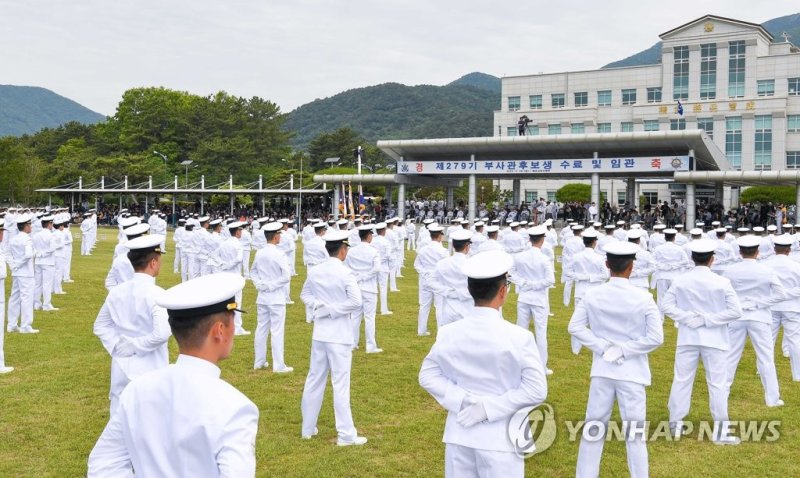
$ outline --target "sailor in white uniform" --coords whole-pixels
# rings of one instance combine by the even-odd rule
[[[371,354],[384,352],[378,346],[376,341],[375,318],[377,307],[378,290],[377,277],[381,268],[382,259],[379,251],[372,245],[373,237],[373,225],[363,225],[356,228],[359,238],[358,244],[349,248],[344,264],[350,269],[355,277],[360,289],[362,298],[362,304],[360,308],[351,314],[354,342],[353,349],[359,349],[361,321],[365,322],[366,353]]]
[[[665,229],[662,243],[658,246],[651,250],[656,269],[653,275],[653,280],[657,293],[657,300],[659,305],[672,282],[672,280],[693,267],[686,255],[682,247],[678,246],[675,242],[677,231],[673,229]],[[655,237],[651,237],[651,245]]]
[[[258,292],[256,303],[258,311],[258,324],[256,330],[254,342],[255,356],[254,369],[267,368],[267,340],[271,334],[273,373],[288,373],[293,371],[293,367],[286,366],[284,358],[284,347],[286,308],[285,286],[291,279],[291,269],[288,263],[288,256],[277,247],[282,233],[283,225],[279,222],[272,222],[264,225],[259,231],[265,236],[266,245],[257,252],[251,269],[251,279]]]
[[[329,256],[325,248],[325,242],[323,237],[327,230],[327,226],[325,222],[319,221],[314,223],[313,229],[315,236],[307,240],[303,246],[303,261],[307,268],[307,273],[314,267],[328,260]],[[306,304],[306,322],[311,324],[313,310]]]
[[[222,240],[217,248],[209,254],[209,258],[208,262],[211,266],[212,273],[217,272],[228,272],[238,274],[242,273],[241,265],[243,258],[243,251],[240,239],[244,223],[237,221],[226,223],[225,228],[228,232],[227,239]],[[241,313],[235,312],[234,319],[236,328],[235,335],[250,335],[251,332],[244,329]],[[242,299],[241,295],[237,295],[235,299],[237,303],[241,303]],[[219,237],[223,237],[221,233]]]
[[[612,276],[607,283],[587,291],[582,301],[577,303],[567,330],[582,344],[593,352],[589,397],[587,402],[586,421],[608,424],[615,400],[619,402],[620,418],[627,424],[645,429],[646,411],[646,387],[652,384],[647,355],[663,344],[663,334],[660,314],[651,294],[630,283],[628,279],[633,269],[633,263],[640,248],[637,244],[618,241],[606,246],[606,263]],[[598,476],[604,440],[589,440],[583,438],[580,444],[576,472],[577,478]],[[625,430],[629,472],[632,477],[648,477],[648,456],[644,436]]]
[[[134,270],[127,255],[128,250],[127,246],[127,242],[148,233],[150,226],[146,223],[140,223],[125,229],[126,242],[119,248],[119,254],[113,259],[111,267],[105,279],[105,287],[109,290],[133,278],[134,274]]]
[[[353,422],[350,404],[350,379],[352,359],[353,332],[350,315],[360,309],[362,301],[361,292],[354,274],[343,264],[348,252],[347,231],[332,231],[325,235],[326,246],[330,259],[310,270],[301,293],[301,299],[313,309],[314,327],[312,337],[310,365],[301,400],[302,420],[301,437],[309,440],[318,434],[317,424],[329,373],[331,377],[338,446],[362,445],[368,442],[366,438],[358,435]]]
[[[5,234],[4,227],[5,223],[4,219],[0,219],[0,374],[9,373],[15,369],[6,365],[4,350],[5,320],[6,309],[5,298],[6,294],[5,289],[5,281],[7,274],[6,263],[7,265],[6,246],[4,242]]]
[[[729,324],[741,317],[742,313],[738,298],[729,280],[712,272],[710,268],[714,260],[715,249],[720,241],[699,239],[689,243],[695,267],[689,272],[673,279],[672,284],[659,305],[661,312],[678,323],[678,336],[675,356],[674,377],[668,404],[670,425],[677,436],[683,432],[682,420],[689,414],[691,395],[698,363],[702,359],[708,385],[710,407],[715,426],[713,442],[723,445],[740,443],[740,439],[729,433],[727,367],[728,352],[730,348]]]
[[[794,382],[800,382],[800,263],[792,259],[789,255],[794,242],[793,236],[789,234],[784,234],[771,239],[774,244],[774,254],[767,260],[762,263],[775,272],[782,284],[787,297],[784,301],[775,304],[770,308],[772,316],[771,327],[771,336],[773,347],[776,342],[780,327],[783,327],[785,345],[790,359],[792,378]]]
[[[231,385],[220,379],[218,362],[229,357],[233,344],[233,313],[238,307],[233,298],[244,286],[244,279],[239,275],[220,273],[181,283],[165,292],[155,305],[166,308],[170,326],[178,344],[180,354],[175,363],[138,378],[128,385],[120,398],[119,410],[113,414],[89,457],[88,477],[133,476],[185,477],[197,478],[236,477],[255,477],[256,455],[255,446],[259,413],[257,406]]]
[[[18,231],[9,242],[7,258],[12,275],[12,287],[8,305],[7,332],[19,331],[21,333],[36,333],[40,331],[32,327],[33,319],[35,278],[34,273],[34,260],[35,250],[30,236],[31,226],[31,214],[24,213],[16,216],[14,221]]]
[[[436,294],[438,303],[437,309],[437,330],[447,324],[461,319],[468,315],[474,305],[467,289],[467,278],[462,269],[472,246],[471,241],[474,236],[473,232],[463,228],[454,232],[450,236],[450,242],[453,247],[453,255],[440,260],[435,264],[433,272],[426,276],[425,286]]]
[[[426,336],[430,335],[428,328],[428,320],[431,307],[434,303],[435,299],[435,293],[430,287],[429,276],[435,272],[435,268],[437,263],[448,256],[447,250],[443,247],[441,242],[443,233],[443,227],[436,225],[430,225],[428,228],[431,238],[431,242],[425,246],[418,249],[414,264],[414,267],[418,274],[418,298],[419,302],[418,323],[418,330],[417,332],[419,336]],[[437,324],[442,321],[438,315],[441,304],[436,304],[436,312]]]
[[[637,253],[632,272],[629,278],[630,283],[635,286],[648,290],[650,289],[649,279],[651,274],[655,272],[656,268],[656,264],[651,253],[641,247],[640,242],[643,232],[639,229],[633,229],[626,232],[627,241],[637,245],[641,248]]]
[[[468,276],[468,290],[475,304],[466,318],[441,327],[433,346],[423,362],[419,374],[419,383],[448,413],[442,440],[445,444],[445,477],[494,476],[508,478],[523,477],[525,460],[508,436],[509,419],[522,408],[539,406],[547,397],[547,382],[533,336],[530,332],[502,319],[499,310],[508,295],[507,274],[513,264],[513,258],[503,251],[488,251],[466,259],[463,272]]]
[[[35,275],[34,310],[55,311],[60,310],[53,306],[51,301],[53,289],[55,269],[55,259],[54,255],[56,247],[56,239],[53,230],[53,217],[48,215],[41,218],[42,230],[32,236],[32,241],[35,252]]]
[[[145,235],[127,242],[128,257],[135,273],[132,279],[111,289],[95,321],[93,330],[112,359],[111,368],[111,383],[109,396],[112,416],[118,407],[120,395],[131,380],[148,372],[168,365],[169,361],[167,342],[170,336],[170,332],[166,310],[156,305],[156,300],[163,290],[154,283],[162,265],[160,245],[164,237],[159,235]]]
[[[391,315],[394,313],[389,309],[388,302],[388,288],[391,257],[391,245],[386,237],[386,223],[383,222],[375,224],[375,230],[376,234],[374,235],[371,243],[377,250],[380,256],[380,265],[377,278],[380,309],[380,315]]]

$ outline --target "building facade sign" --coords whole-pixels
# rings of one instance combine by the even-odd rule
[[[540,173],[553,175],[599,173],[667,173],[689,170],[689,156],[651,156],[647,157],[591,158],[582,159],[520,160],[493,161],[489,160],[463,161],[397,161],[397,170],[398,174],[419,175],[468,175],[472,174],[498,176],[509,174],[536,174]]]

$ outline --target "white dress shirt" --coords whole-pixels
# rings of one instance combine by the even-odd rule
[[[665,242],[653,250],[653,260],[655,263],[656,270],[653,275],[654,281],[663,280],[671,280],[688,270],[692,267],[687,258],[684,249],[673,242]]]
[[[34,277],[34,261],[35,251],[32,239],[29,234],[20,231],[9,241],[8,252],[8,261],[13,277]]]
[[[209,263],[212,264],[216,272],[227,272],[240,273],[241,269],[241,264],[243,257],[243,251],[241,241],[235,237],[230,237],[220,243],[218,247],[209,254]]]
[[[224,477],[255,477],[255,449],[259,412],[255,404],[235,388],[219,378],[221,369],[210,362],[193,356],[179,355],[176,363],[146,375],[128,385],[122,395],[119,410],[112,416],[89,457],[88,477],[110,478],[134,476],[211,478]]]
[[[310,270],[301,293],[301,300],[313,310],[314,331],[313,329],[312,340],[347,345],[353,345],[354,340],[352,326],[350,320],[350,314],[360,309],[362,302],[361,292],[354,274],[338,258],[330,257],[329,259]]]
[[[514,265],[510,274],[510,280],[518,286],[519,290],[518,302],[545,307],[549,305],[548,289],[555,284],[555,280],[553,264],[550,258],[542,252],[541,248],[534,247],[514,256]]]
[[[569,260],[565,270],[567,277],[575,281],[575,296],[576,300],[582,298],[586,291],[590,288],[598,286],[606,281],[609,276],[609,271],[605,264],[605,258],[592,248],[585,248],[584,250],[576,254]]]
[[[250,278],[258,292],[256,305],[269,305],[286,304],[285,286],[291,282],[291,271],[286,254],[273,244],[267,244],[257,251],[250,272]]]
[[[330,256],[325,248],[325,242],[320,236],[315,236],[304,243],[303,254],[303,261],[306,266],[312,267],[327,261]]]
[[[745,259],[728,267],[722,275],[729,280],[737,294],[742,310],[742,316],[739,320],[757,321],[768,324],[772,323],[771,307],[783,301],[787,298],[785,291],[775,271],[754,259]]]
[[[778,312],[785,312],[800,313],[800,263],[793,260],[787,255],[779,254],[775,254],[762,263],[775,272],[783,287],[786,295],[786,299],[771,306],[771,310]]]
[[[464,318],[474,306],[474,302],[468,291],[468,280],[466,275],[462,272],[462,268],[467,259],[467,254],[456,252],[452,256],[443,258],[435,266],[433,271],[426,276],[425,286],[441,297],[442,312],[445,316],[442,322],[447,323]]]
[[[656,269],[656,264],[652,254],[648,251],[642,249],[636,253],[636,258],[634,262],[633,270],[629,279],[632,284],[638,287],[645,288],[649,288],[649,278],[650,274],[654,273]]]
[[[362,292],[365,292],[377,294],[378,290],[377,279],[377,275],[381,268],[381,257],[379,252],[371,243],[359,242],[357,245],[349,249],[344,263],[353,273]]]

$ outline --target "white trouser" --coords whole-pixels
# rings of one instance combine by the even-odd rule
[[[53,278],[53,292],[58,294],[63,293],[62,283],[64,276],[65,264],[66,258],[57,256],[55,259],[55,264]]]
[[[385,313],[389,312],[388,301],[388,278],[389,274],[388,271],[380,271],[377,275],[378,286],[379,290],[380,305],[381,313]]]
[[[242,274],[244,278],[249,278],[250,266],[250,249],[243,250],[242,269]]]
[[[541,361],[545,368],[547,368],[548,354],[547,328],[548,324],[548,313],[547,308],[542,306],[524,303],[518,301],[517,314],[517,325],[528,330],[532,315],[534,321],[535,339],[540,356]]]
[[[362,319],[365,323],[366,351],[369,352],[378,349],[376,341],[375,324],[375,320],[377,304],[377,293],[362,290],[362,305],[360,309],[351,314],[351,321],[353,328],[354,344],[354,348],[358,347],[360,342],[360,330]]]
[[[637,383],[600,377],[591,377],[586,414],[586,423],[597,422],[604,423],[606,432],[615,400],[618,404],[621,420],[625,423],[637,422],[636,429],[642,429],[646,416],[646,399],[645,386]],[[591,433],[585,435],[591,438],[582,437],[579,448],[576,471],[576,478],[595,478],[599,476],[599,469],[606,435],[598,436],[597,430],[593,429]],[[644,433],[625,433],[628,469],[631,477],[639,478],[648,476],[648,455]]]
[[[289,263],[291,275],[296,275],[296,268],[295,264],[296,260],[296,249],[294,250],[290,250],[285,253],[287,258],[288,263]]]
[[[4,354],[4,348],[5,320],[5,279],[0,279],[0,367],[5,367]],[[1,266],[5,268],[5,265]]]
[[[702,346],[686,346],[676,346],[674,370],[674,378],[671,389],[668,404],[670,422],[682,421],[689,412],[693,385],[699,360],[702,359],[708,388],[710,409],[713,420],[719,422],[728,421],[727,365],[728,351]]]
[[[67,253],[65,261],[64,280],[67,281],[71,281],[71,265],[72,257],[73,253],[72,244],[70,244],[66,246],[67,248]]]
[[[180,248],[176,246],[175,249],[173,266],[173,270],[176,274],[180,273],[181,269],[181,264],[183,257],[182,253],[181,252],[181,248]]]
[[[524,476],[524,460],[512,452],[492,451],[472,448],[454,444],[445,443],[445,478],[520,478]]]
[[[286,311],[286,304],[275,304],[263,305],[259,304],[257,307],[257,324],[254,341],[255,357],[254,368],[259,368],[264,366],[267,362],[267,340],[269,333],[271,336],[273,370],[280,370],[286,367],[284,359],[284,338]]]
[[[190,255],[189,272],[189,279],[193,279],[201,276],[201,259],[196,255]]]
[[[757,369],[764,389],[766,405],[773,405],[780,399],[780,395],[774,359],[774,342],[772,341],[770,324],[749,320],[738,320],[729,324],[730,347],[727,360],[728,369],[727,373],[728,393],[733,382],[745,345],[746,338],[749,337],[757,358]]]
[[[113,416],[119,405],[119,400],[122,393],[131,380],[112,357],[110,388],[109,396],[110,404],[110,415]]]
[[[234,314],[234,318],[235,330],[240,331],[238,330],[243,330],[243,322],[241,312],[235,310]],[[238,308],[242,308],[242,290],[241,290],[235,294],[235,300]],[[224,272],[230,272],[229,270]]]
[[[389,274],[388,272],[389,280],[389,289],[394,292],[398,291],[396,279],[398,270],[397,264],[390,262],[389,265]]]
[[[657,304],[662,304],[663,297],[669,289],[672,283],[672,279],[660,279],[656,281]],[[665,314],[661,313],[662,323],[664,320],[664,315]]]
[[[81,239],[81,255],[88,255],[90,252],[91,245],[89,235],[87,234],[82,234]]]
[[[564,283],[563,296],[563,303],[564,307],[569,306],[571,298],[574,280],[567,278]]]
[[[777,319],[783,325],[784,331],[784,340],[787,344],[789,351],[792,377],[794,381],[800,381],[800,312],[785,312],[773,311],[773,325]],[[775,336],[778,332],[773,332],[773,345],[775,340]]]
[[[53,283],[54,267],[53,265],[35,265],[34,269],[35,273],[34,306],[36,309],[40,308],[49,309],[53,307],[51,301]]]
[[[350,377],[352,358],[352,344],[337,344],[312,340],[311,353],[309,371],[304,387],[301,403],[302,419],[302,435],[309,436],[314,434],[322,404],[329,372],[331,376],[335,422],[339,440],[346,442],[352,442],[358,434],[353,422],[350,404]]]
[[[13,277],[11,293],[8,306],[8,327],[16,327],[19,323],[22,328],[28,327],[32,327],[33,315],[33,305],[34,301],[33,297],[35,280],[34,277]]]
[[[181,251],[180,267],[180,271],[182,282],[187,281],[190,277],[191,262],[191,257],[189,253],[185,251]]]
[[[418,298],[419,302],[418,325],[418,334],[423,334],[428,332],[428,321],[430,310],[434,300],[434,292],[423,286],[423,278],[420,276],[419,281]]]
[[[410,250],[416,250],[416,234],[415,234],[411,236],[410,236],[407,241],[407,249]]]
[[[773,344],[777,344],[777,337],[781,326],[784,326],[784,335],[782,340],[781,347],[782,351],[788,351],[788,343],[787,336],[784,324],[784,316],[773,313],[773,321],[771,327]]]
[[[166,239],[160,243],[160,248],[163,253],[165,253],[167,252],[166,245]],[[164,231],[164,237],[166,238],[166,231]]]

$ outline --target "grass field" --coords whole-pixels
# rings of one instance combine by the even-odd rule
[[[286,363],[296,368],[292,374],[278,375],[266,370],[253,371],[253,335],[237,337],[232,357],[221,364],[222,376],[253,400],[261,411],[257,447],[257,476],[332,476],[442,476],[444,447],[441,442],[445,413],[417,383],[417,372],[435,337],[418,338],[416,334],[417,278],[412,266],[414,253],[408,252],[398,292],[389,296],[393,316],[377,316],[377,337],[384,354],[365,356],[363,345],[353,358],[351,403],[358,433],[369,438],[367,446],[337,448],[330,389],[326,393],[316,439],[307,441],[300,439],[300,399],[309,361],[311,326],[305,323],[299,295],[305,273],[298,250],[298,276],[292,279],[292,296],[296,303],[288,306],[286,333]],[[106,294],[103,282],[111,262],[116,233],[101,229],[99,245],[92,256],[81,257],[77,238],[71,276],[76,282],[63,286],[68,294],[52,298],[59,312],[35,312],[34,326],[42,331],[36,335],[6,334],[6,364],[17,368],[13,373],[0,376],[0,477],[75,477],[85,475],[87,457],[108,419],[109,357],[92,331],[93,322]],[[744,443],[737,447],[719,447],[696,438],[696,433],[678,442],[662,440],[649,444],[651,477],[692,476],[800,476],[798,449],[800,445],[800,383],[792,383],[788,359],[778,358],[778,372],[785,408],[765,408],[762,388],[756,374],[752,349],[748,344],[730,398],[731,420],[781,420],[780,439],[771,443]],[[573,477],[579,443],[569,441],[565,420],[581,420],[585,412],[591,357],[585,350],[580,356],[571,355],[566,328],[571,311],[561,305],[561,286],[550,292],[554,315],[550,320],[550,369],[548,402],[555,409],[559,434],[554,446],[526,462],[526,476]],[[648,390],[648,420],[667,420],[667,397],[671,383],[676,331],[669,321],[665,327],[665,345],[650,356],[653,384]],[[624,443],[606,443],[601,476],[627,476]],[[710,420],[705,382],[700,370],[695,389],[689,421]],[[244,292],[245,328],[255,330],[255,290],[249,282]],[[179,282],[172,272],[172,241],[157,283],[166,288]],[[504,313],[508,320],[515,320],[516,297],[513,293]],[[178,350],[171,339],[171,359]],[[6,279],[7,298],[12,280]],[[431,330],[435,332],[435,322],[431,313]]]

